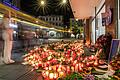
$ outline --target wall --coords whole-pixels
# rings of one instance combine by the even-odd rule
[[[106,27],[106,33],[108,33],[108,32],[112,34],[113,38],[117,38],[117,31],[116,30],[117,24],[116,20],[117,21],[116,17],[116,13],[115,2],[117,0],[106,0],[105,3],[106,7],[106,11],[107,11],[107,7],[110,6],[113,10],[113,20],[111,24],[107,26]]]
[[[83,26],[86,28],[84,28],[85,30],[85,35],[86,41],[89,45],[90,43],[90,29],[91,31],[90,27],[89,22],[90,24],[90,19],[86,19],[86,23],[85,24],[87,25]]]
[[[118,0],[118,6],[117,4],[118,8],[118,39],[120,39],[120,1]]]
[[[95,19],[94,19],[91,24],[91,43],[95,43],[95,37],[96,39],[95,35],[96,37],[95,32]]]

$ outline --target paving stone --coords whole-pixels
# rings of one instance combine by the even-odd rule
[[[4,79],[0,79],[1,80],[6,80]]]
[[[31,71],[32,68],[28,66],[26,66],[19,64],[15,64],[17,65],[14,64],[12,65],[6,65],[0,66],[0,78],[7,80],[15,80],[22,75],[23,75],[28,72]]]

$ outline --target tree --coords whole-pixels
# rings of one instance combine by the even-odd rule
[[[80,30],[81,32],[80,27],[84,26],[83,25],[83,20],[77,20],[73,18],[71,18],[70,21],[70,30],[72,30],[72,31],[75,36],[75,39],[78,33],[80,36]]]
[[[72,30],[72,31],[75,36],[76,39],[77,34],[80,34],[80,30],[78,26],[75,26]]]

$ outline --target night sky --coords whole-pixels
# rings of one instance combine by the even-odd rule
[[[61,0],[45,0],[47,1],[46,4],[47,2],[45,9],[45,11],[42,11],[44,10],[40,7],[39,9],[39,6],[37,4],[37,0],[21,0],[21,10],[28,14],[29,14],[36,17],[40,15],[41,16],[45,15],[43,16],[51,15],[63,15],[64,19],[64,24],[68,26],[69,26],[69,18],[73,18],[73,15],[69,2],[67,2],[67,5],[59,6],[61,5],[59,5]]]

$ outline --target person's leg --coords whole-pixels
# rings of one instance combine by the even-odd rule
[[[6,32],[3,33],[4,45],[4,52],[3,59],[4,63],[8,64],[13,63],[15,62],[12,60],[11,61],[11,56],[12,44],[12,40],[11,42],[10,37],[8,33]]]
[[[9,63],[9,59],[8,54],[7,45],[9,45],[8,42],[8,35],[5,30],[4,32],[3,30],[2,38],[3,36],[4,43],[4,47],[3,54],[4,52],[3,56],[3,60],[5,63]]]
[[[4,51],[3,60],[5,63],[9,63],[9,62],[8,49],[9,41],[5,40],[4,43]]]
[[[8,53],[9,61],[10,63],[14,63],[15,61],[11,59],[12,47],[12,41],[9,41],[8,49]]]

